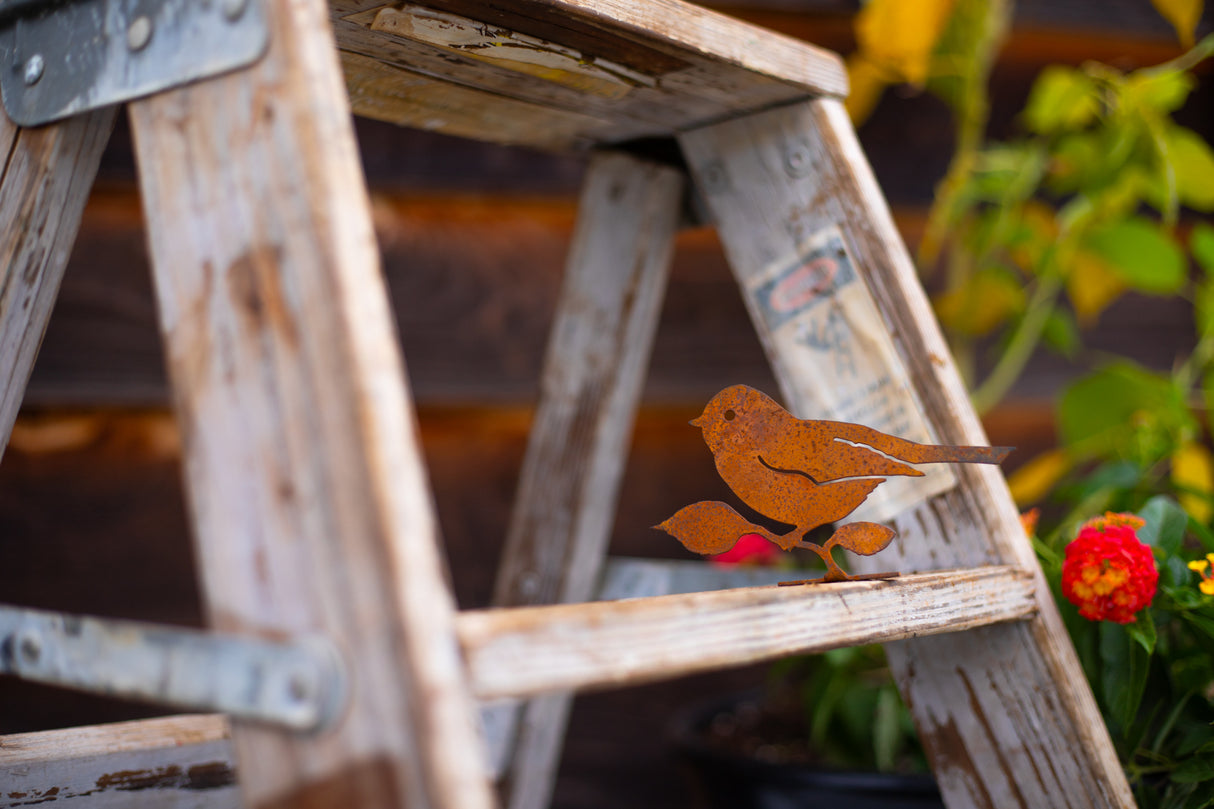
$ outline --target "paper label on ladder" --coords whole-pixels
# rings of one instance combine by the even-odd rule
[[[839,228],[831,227],[815,234],[797,250],[799,255],[771,263],[747,285],[747,291],[766,328],[772,356],[777,358],[784,378],[794,387],[794,410],[797,417],[852,422],[917,442],[934,443],[903,364],[868,289],[858,275]],[[876,489],[851,517],[881,523],[956,485],[956,477],[946,464],[922,465],[925,477],[892,478]]]

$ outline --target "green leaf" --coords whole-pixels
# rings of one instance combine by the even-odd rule
[[[1214,753],[1200,753],[1182,762],[1171,774],[1172,780],[1177,783],[1198,783],[1214,779]]]
[[[1135,622],[1125,625],[1127,632],[1133,640],[1139,643],[1148,656],[1154,652],[1157,640],[1156,628],[1151,611],[1147,609],[1137,614]]]
[[[1206,370],[1202,380],[1202,389],[1206,407],[1206,417],[1207,423],[1212,431],[1214,431],[1214,367]],[[1214,547],[1209,550],[1214,551]]]
[[[1092,182],[1104,168],[1106,153],[1103,139],[1100,131],[1086,131],[1062,134],[1052,146],[1047,183],[1049,188],[1056,193],[1065,194],[1073,193],[1081,188],[1090,188]]]
[[[1190,248],[1194,256],[1207,275],[1214,276],[1214,226],[1204,222],[1199,222],[1193,226],[1190,238]]]
[[[1197,789],[1187,797],[1188,798],[1183,805],[1182,809],[1210,809],[1214,804],[1214,787],[1208,781],[1204,783],[1196,785]]]
[[[1180,292],[1187,278],[1187,262],[1180,248],[1158,224],[1140,217],[1131,217],[1100,226],[1089,233],[1086,240],[1086,247],[1102,257],[1115,272],[1133,288],[1143,292],[1165,295]]]
[[[1053,309],[1047,317],[1042,334],[1043,342],[1048,348],[1069,359],[1073,359],[1081,347],[1081,339],[1078,326],[1073,315],[1069,311],[1062,309]]]
[[[1113,719],[1120,724],[1123,734],[1132,726],[1140,705],[1146,682],[1150,655],[1141,645],[1133,640],[1124,626],[1103,621],[1100,626],[1100,654],[1103,667],[1101,680],[1106,706]]]
[[[1143,543],[1160,549],[1169,557],[1177,554],[1180,549],[1188,522],[1188,515],[1175,500],[1162,494],[1154,497],[1137,513],[1146,523],[1136,534]]]
[[[874,756],[878,771],[886,772],[894,770],[896,757],[901,739],[901,728],[899,712],[900,702],[896,691],[892,686],[884,688],[879,692],[872,729]]]
[[[1194,520],[1190,516],[1189,525],[1190,531],[1197,537],[1206,553],[1214,553],[1214,534],[1209,527]]]
[[[1176,70],[1161,71],[1149,69],[1137,71],[1128,77],[1124,87],[1124,92],[1129,106],[1143,108],[1169,114],[1183,106],[1192,89],[1196,86],[1196,81],[1185,72]]]
[[[1204,139],[1194,131],[1180,126],[1171,126],[1166,133],[1167,158],[1175,173],[1178,197],[1181,203],[1195,210],[1206,212],[1214,211],[1214,153]]]
[[[1044,68],[1038,76],[1033,86],[1023,114],[1026,126],[1033,132],[1045,134],[1081,128],[1092,121],[1099,109],[1096,85],[1089,76],[1073,68],[1055,65]]]
[[[1214,640],[1214,619],[1192,612],[1185,612],[1183,615],[1184,620]]]
[[[1196,426],[1183,396],[1176,390],[1170,378],[1153,373],[1129,362],[1119,362],[1111,365],[1077,381],[1065,390],[1059,401],[1058,422],[1062,444],[1081,454],[1095,453],[1100,456],[1133,458],[1140,463],[1151,464],[1170,454],[1183,435],[1192,433]]]
[[[1194,318],[1199,334],[1204,335],[1214,333],[1214,282],[1208,279],[1196,284],[1194,292]]]

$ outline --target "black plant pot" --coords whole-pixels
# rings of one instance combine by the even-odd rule
[[[906,775],[871,772],[839,772],[817,769],[805,764],[772,762],[714,748],[705,741],[705,729],[722,706],[717,705],[712,710],[702,711],[675,726],[672,735],[675,748],[693,781],[698,807],[705,809],[945,809],[932,775]]]

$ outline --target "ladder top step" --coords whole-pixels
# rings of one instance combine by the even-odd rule
[[[847,91],[846,72],[837,54],[679,0],[423,0],[425,5],[375,0],[331,0],[330,6],[354,113],[403,125],[496,142],[562,150],[672,134],[704,124],[815,95],[843,96]]]
[[[895,579],[786,587],[768,586],[602,602],[462,612],[457,618],[457,632],[466,658],[475,695],[483,699],[517,698],[558,690],[625,685],[750,663],[790,655],[962,630],[1030,617],[1036,610],[1036,584],[1032,573],[1010,565],[904,575]]]

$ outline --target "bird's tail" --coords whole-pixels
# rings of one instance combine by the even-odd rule
[[[936,463],[973,463],[1000,464],[1014,448],[1010,447],[964,446],[930,445],[918,445],[913,451],[899,456],[905,460],[915,464]]]

